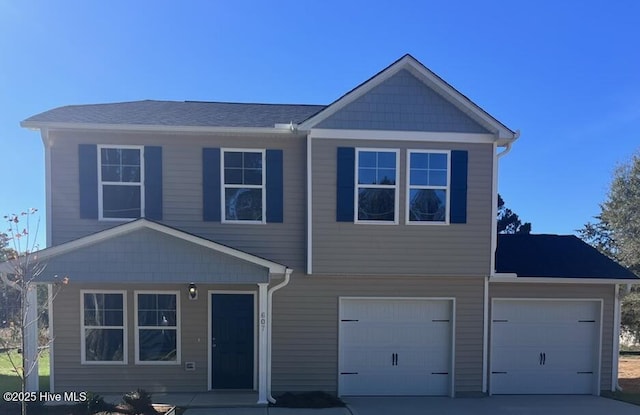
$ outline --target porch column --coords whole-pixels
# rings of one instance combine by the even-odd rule
[[[258,308],[259,308],[258,317],[259,318],[258,337],[258,404],[268,404],[267,395],[267,369],[268,367],[267,362],[268,348],[267,323],[268,297],[267,293],[268,283],[259,283]]]
[[[27,284],[27,290],[25,312],[23,317],[24,343],[24,348],[23,352],[24,362],[24,369],[27,375],[25,387],[27,391],[39,391],[38,364],[38,337],[37,286],[34,284]]]

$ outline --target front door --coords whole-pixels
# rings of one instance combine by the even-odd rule
[[[253,389],[254,383],[254,333],[255,329],[254,318],[254,294],[229,294],[217,293],[211,295],[211,329],[212,337],[211,341],[212,353],[212,389]]]

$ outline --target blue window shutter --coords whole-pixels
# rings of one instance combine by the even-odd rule
[[[145,187],[145,217],[150,219],[161,220],[163,215],[163,188],[162,165],[162,147],[158,146],[144,146],[144,153]]]
[[[284,197],[283,186],[283,150],[266,150],[266,222],[283,223],[283,201]]]
[[[450,223],[467,223],[467,186],[468,164],[468,151],[455,150],[451,152],[451,175],[450,216]]]
[[[220,148],[203,148],[203,221],[221,221],[221,188],[220,165]]]
[[[91,144],[79,144],[79,185],[80,207],[80,218],[89,219],[98,219],[98,174],[97,145]]]
[[[341,147],[337,149],[337,195],[336,218],[337,222],[354,222],[355,169],[355,148],[349,147]]]

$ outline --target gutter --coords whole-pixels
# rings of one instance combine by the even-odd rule
[[[274,292],[286,286],[290,281],[290,277],[293,270],[288,267],[285,271],[285,276],[284,281],[268,290],[268,296],[267,327],[267,342],[268,346],[267,359],[267,400],[274,405],[277,401],[272,397],[271,392],[272,372],[271,368],[272,364],[272,302]]]

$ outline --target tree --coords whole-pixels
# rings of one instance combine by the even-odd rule
[[[18,299],[19,307],[18,318],[9,326],[12,339],[0,338],[0,344],[6,351],[7,358],[13,370],[21,381],[21,390],[24,394],[27,390],[27,380],[33,372],[37,377],[37,361],[44,349],[38,349],[38,340],[37,329],[39,309],[37,299],[36,282],[45,268],[45,264],[40,261],[38,256],[37,235],[39,221],[36,225],[34,235],[30,231],[30,219],[38,210],[31,209],[18,215],[14,214],[5,216],[9,226],[4,238],[2,250],[6,260],[2,265],[6,267],[0,270],[0,278],[6,287],[15,290]],[[65,277],[55,284],[46,302],[52,301],[62,286],[68,283],[68,278]],[[10,346],[14,345],[16,341],[20,344],[22,352],[21,359],[16,359]],[[21,406],[22,414],[26,415],[26,400],[22,400]],[[37,334],[29,337],[29,333]],[[48,339],[47,346],[52,340]]]
[[[640,151],[632,156],[628,162],[620,165],[615,169],[608,193],[605,200],[600,206],[600,214],[595,217],[595,222],[589,222],[577,232],[583,240],[596,248],[601,252],[622,264],[640,276],[640,217],[638,213],[640,206]],[[622,300],[621,323],[623,329],[633,334],[636,340],[640,342],[640,296],[634,288],[636,294],[627,296]]]
[[[532,226],[529,222],[522,223],[518,215],[510,209],[505,207],[505,203],[501,196],[498,193],[498,214],[497,227],[498,233],[515,234],[530,234]]]

